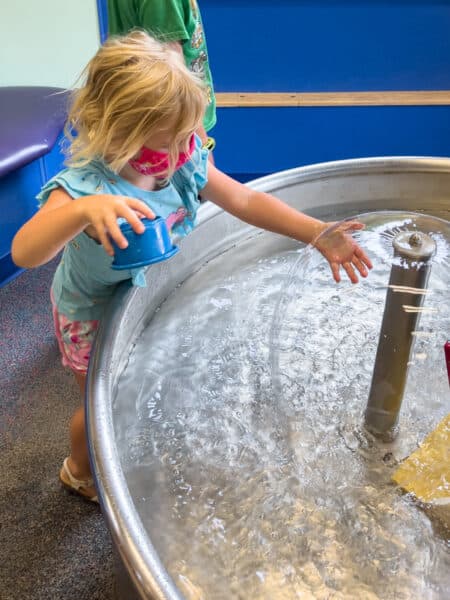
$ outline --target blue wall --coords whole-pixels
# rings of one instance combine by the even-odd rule
[[[450,156],[450,107],[409,107],[334,107],[306,108],[241,108],[219,109],[218,114],[218,123],[213,132],[218,142],[214,153],[218,167],[240,179],[245,180],[272,172],[323,161],[372,156],[404,155],[429,156]]]
[[[284,0],[276,2],[265,0],[200,0],[216,92],[315,92],[411,90],[450,90],[450,2],[430,0],[346,0]],[[218,108],[218,123],[213,132],[218,142],[215,154],[217,163],[222,169],[243,179],[303,164],[354,157],[385,155],[450,155],[450,106],[413,106],[401,107],[377,106],[369,107],[262,108]]]
[[[300,92],[315,91],[423,90],[450,89],[450,1],[442,0],[309,0],[198,0],[201,7],[215,82],[218,91],[287,91]]]

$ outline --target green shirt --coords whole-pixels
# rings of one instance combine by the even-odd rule
[[[125,34],[134,27],[144,29],[157,38],[163,41],[176,41],[181,42],[186,65],[194,72],[203,74],[207,86],[209,102],[204,119],[204,127],[207,132],[216,124],[216,106],[211,73],[209,65],[206,43],[201,16],[196,0],[108,0],[108,24],[109,34]]]

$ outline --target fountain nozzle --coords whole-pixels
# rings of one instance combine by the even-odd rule
[[[420,235],[416,232],[411,235],[409,239],[409,244],[414,247],[415,246],[421,246],[422,244],[422,239]]]
[[[397,424],[407,378],[407,374],[414,332],[417,326],[431,268],[430,259],[436,251],[436,243],[428,234],[407,231],[397,234],[393,240],[394,255],[401,259],[393,262],[387,293],[383,318],[367,407],[365,413],[365,426],[367,430],[384,441],[393,441],[398,431]]]
[[[418,231],[411,233],[409,230],[396,235],[393,240],[394,254],[408,261],[428,261],[435,252],[436,248],[436,243],[429,235]]]

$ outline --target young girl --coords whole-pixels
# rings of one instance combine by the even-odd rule
[[[142,32],[134,32],[126,36],[112,38],[103,45],[87,66],[85,85],[75,92],[66,130],[70,140],[69,168],[62,171],[47,183],[39,195],[40,209],[19,231],[13,240],[12,255],[17,265],[27,268],[37,267],[52,259],[64,246],[64,253],[55,274],[51,291],[55,327],[63,364],[72,368],[83,395],[92,341],[105,309],[119,281],[131,278],[139,286],[143,272],[112,270],[111,265],[113,253],[112,239],[121,249],[128,245],[118,225],[118,218],[126,219],[137,233],[143,233],[142,217],[154,218],[156,214],[166,219],[174,233],[187,234],[194,228],[200,194],[247,223],[312,244],[328,224],[305,215],[270,195],[252,190],[228,177],[208,161],[208,153],[194,134],[202,120],[207,100],[202,80],[187,69],[178,53],[168,45],[164,45]],[[91,477],[83,405],[73,415],[70,425],[70,454],[61,467],[60,479],[66,487],[93,501],[98,500]],[[365,277],[371,265],[369,258],[343,228],[338,228],[329,241],[318,240],[314,244],[329,262],[335,280],[340,281],[339,271],[341,264],[352,282],[358,282],[357,272]],[[360,229],[362,225],[353,222],[347,225],[348,231]]]

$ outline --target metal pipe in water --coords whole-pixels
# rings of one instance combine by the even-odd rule
[[[367,430],[384,441],[392,441],[398,433],[397,424],[407,378],[408,366],[413,339],[413,333],[417,326],[425,296],[431,265],[430,259],[436,250],[436,243],[430,236],[421,232],[403,232],[396,235],[393,241],[394,255],[399,258],[392,265],[383,318],[367,407],[365,413],[365,426]]]

